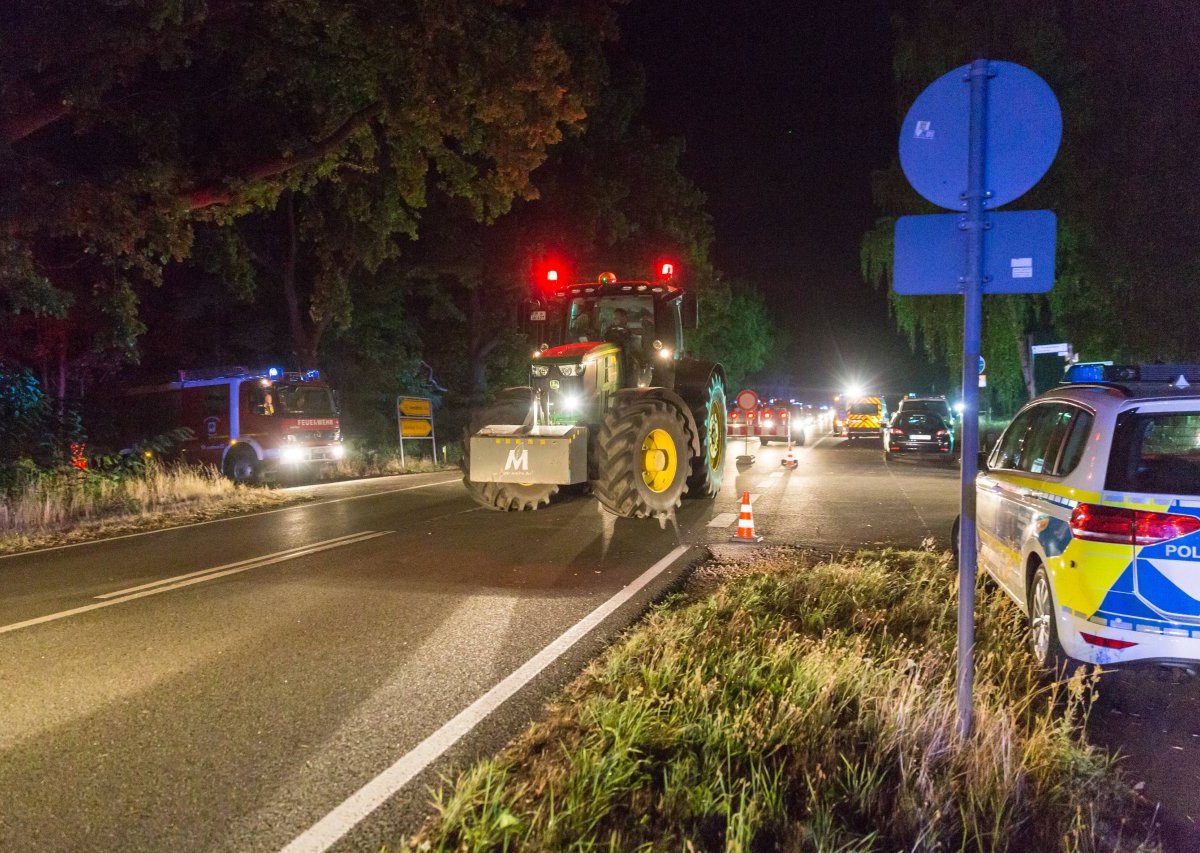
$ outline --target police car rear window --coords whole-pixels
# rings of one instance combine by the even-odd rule
[[[1123,413],[1118,419],[1106,479],[1106,488],[1117,491],[1193,496],[1200,496],[1200,412],[1182,412],[1140,413],[1135,410]]]

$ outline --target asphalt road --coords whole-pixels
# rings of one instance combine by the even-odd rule
[[[234,519],[0,560],[0,850],[279,850],[299,838],[297,849],[323,849],[344,831],[337,849],[374,849],[403,837],[425,813],[427,787],[469,759],[493,752],[535,716],[543,700],[703,553],[703,545],[730,540],[743,490],[753,493],[756,531],[772,542],[834,550],[874,544],[916,547],[930,536],[945,544],[957,503],[956,469],[884,462],[877,447],[824,438],[797,451],[798,468],[782,469],[783,446],[751,447],[758,461],[740,470],[731,456],[725,491],[715,502],[686,501],[675,526],[611,519],[589,498],[575,497],[536,513],[502,514],[478,509],[452,474],[434,474],[321,486],[315,503]],[[499,685],[504,691],[494,707],[474,704]]]

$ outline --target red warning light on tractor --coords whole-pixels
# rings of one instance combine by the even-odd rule
[[[542,292],[551,293],[557,290],[565,280],[569,279],[569,270],[559,257],[548,258],[544,257],[533,262],[532,277],[535,288]]]
[[[670,280],[674,275],[675,271],[673,262],[664,262],[660,264],[659,277],[664,280]]]

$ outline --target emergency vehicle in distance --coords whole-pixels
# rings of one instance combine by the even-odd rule
[[[842,435],[851,440],[862,437],[880,439],[889,417],[886,402],[882,396],[875,395],[852,396],[847,399],[847,407],[843,422]]]
[[[321,379],[318,371],[284,372],[276,368],[252,371],[242,367],[179,371],[178,381],[130,388],[121,396],[127,405],[123,432],[127,439],[146,438],[186,426],[193,436],[181,444],[177,457],[190,463],[214,465],[236,483],[249,483],[280,473],[295,473],[338,461],[344,456],[339,417],[330,387]]]

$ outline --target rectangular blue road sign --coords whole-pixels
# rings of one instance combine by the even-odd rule
[[[1056,240],[1056,216],[1051,210],[1030,211],[999,211],[986,213],[986,219],[990,226],[984,233],[984,294],[1044,293],[1053,287]],[[901,217],[896,223],[893,280],[894,291],[902,295],[939,295],[962,294],[966,272],[968,234],[961,226],[966,217],[957,213]]]

